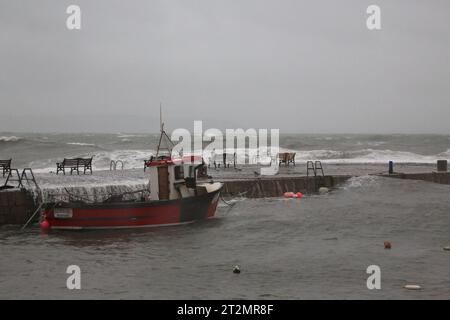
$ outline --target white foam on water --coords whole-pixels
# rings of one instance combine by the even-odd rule
[[[124,169],[135,169],[144,167],[144,160],[148,160],[152,155],[156,154],[156,150],[117,150],[115,151],[97,151],[81,155],[81,157],[86,158],[93,157],[93,170],[109,170],[110,168],[111,161],[116,161],[121,160],[124,164]],[[58,158],[59,159],[49,159],[42,161],[31,162],[30,165],[36,173],[41,173],[56,172],[56,163],[63,160]]]
[[[436,155],[424,155],[403,151],[382,150],[376,149],[358,149],[360,150],[348,151],[322,150],[296,151],[296,160],[319,160],[325,163],[334,164],[375,164],[386,163],[389,161],[393,161],[397,163],[417,163],[430,164],[434,163],[439,159],[450,159],[450,150]]]
[[[16,142],[22,140],[22,138],[21,137],[13,136],[1,136],[0,138],[0,142]]]
[[[280,148],[279,152],[296,152],[295,159],[297,163],[302,164],[309,160],[319,160],[323,163],[330,164],[386,164],[389,160],[398,163],[425,164],[434,164],[439,159],[450,159],[450,149],[435,155],[422,155],[411,152],[374,149],[361,149],[349,151],[340,151],[323,149],[313,150],[295,150],[284,148]],[[85,153],[82,157],[89,157],[93,156],[93,166],[94,170],[109,170],[111,161],[124,161],[124,169],[132,169],[143,168],[144,160],[148,160],[151,156],[156,154],[156,150],[149,149],[147,150],[132,149],[128,150],[105,151],[96,151]],[[231,155],[236,152],[238,164],[255,164],[270,165],[270,161],[277,161],[276,156],[267,153],[263,151],[259,152],[258,149],[225,149],[215,149],[215,155],[220,161],[223,152]],[[56,163],[63,159],[46,159],[48,160],[32,162],[30,165],[36,172],[54,172],[56,169]],[[207,164],[214,162],[212,151],[204,151],[202,156]],[[195,151],[191,155],[199,155],[202,151]],[[191,153],[184,153],[184,156],[189,156]]]
[[[360,176],[352,177],[345,182],[343,186],[343,189],[361,188],[362,187],[374,186],[380,184],[381,177],[370,175],[362,175],[364,176]]]
[[[96,170],[109,170],[111,161],[123,161],[125,169],[135,169],[144,167],[144,160],[149,160],[151,156],[156,154],[156,150],[118,150],[114,151],[103,151],[95,153],[93,164]]]
[[[446,151],[439,154],[438,155],[439,157],[444,158],[450,158],[450,149],[447,149]]]
[[[142,135],[136,134],[118,134],[117,137],[120,138],[126,138],[141,137],[147,137],[147,135],[140,134]]]
[[[96,145],[91,143],[75,142],[69,142],[65,144],[70,145],[85,146],[94,146]]]

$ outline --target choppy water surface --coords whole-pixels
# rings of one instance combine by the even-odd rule
[[[94,134],[8,133],[0,133],[0,159],[8,159],[13,158],[13,166],[20,168],[31,167],[36,171],[45,172],[54,171],[56,162],[62,161],[63,157],[93,157],[94,170],[109,169],[111,160],[120,160],[124,162],[126,169],[143,168],[143,160],[149,159],[150,155],[154,154],[160,134]],[[314,135],[300,134],[284,134],[280,135],[280,143],[281,151],[296,152],[296,163],[302,163],[308,160],[318,160],[330,164],[367,164],[380,163],[385,164],[390,160],[400,163],[429,164],[435,164],[437,159],[450,159],[450,135],[372,135],[318,134]],[[245,161],[251,161],[253,157],[249,156]],[[208,154],[204,154],[205,160],[209,159]]]
[[[442,250],[450,244],[450,186],[421,182],[371,177],[353,178],[345,185],[326,195],[305,196],[302,200],[274,198],[266,199],[236,199],[233,207],[220,206],[217,219],[182,226],[118,231],[60,232],[44,235],[35,227],[23,233],[12,227],[1,227],[0,232],[0,298],[168,298],[219,298],[279,299],[342,298],[381,299],[394,298],[418,299],[429,298],[450,299],[450,252]],[[73,264],[79,265],[82,272],[82,289],[69,291],[66,287],[66,267]],[[380,266],[382,277],[382,289],[369,291],[366,287],[366,267],[373,264]],[[424,288],[420,291],[407,291],[402,287],[406,284],[419,284]],[[392,241],[392,250],[385,250],[382,243],[386,240]],[[233,265],[240,265],[242,274],[232,274]]]

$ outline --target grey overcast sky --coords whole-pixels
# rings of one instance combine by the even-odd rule
[[[308,0],[124,0],[0,0],[0,131],[123,132],[154,132],[158,130],[159,102],[163,103],[166,123],[169,129],[180,127],[192,129],[194,120],[204,120],[204,128],[278,128],[287,133],[450,133],[450,0],[370,0]],[[82,30],[70,32],[66,27],[66,8],[71,4],[80,5],[82,12]],[[370,31],[366,28],[367,8],[371,3],[381,6],[382,30]]]

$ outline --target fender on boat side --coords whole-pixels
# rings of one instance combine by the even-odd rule
[[[219,190],[223,187],[224,184],[221,182],[215,182],[213,183],[206,183],[196,184],[199,186],[205,187],[208,193],[212,193]]]

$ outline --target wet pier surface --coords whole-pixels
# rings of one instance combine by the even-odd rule
[[[42,188],[67,187],[81,187],[98,186],[121,185],[146,184],[149,178],[149,172],[146,172],[142,169],[132,169],[111,171],[107,170],[101,171],[96,171],[94,167],[94,173],[85,175],[56,174],[47,172],[35,172],[38,183]],[[341,175],[360,176],[370,174],[378,174],[387,173],[388,168],[387,165],[373,164],[324,164],[324,171],[325,175]],[[215,169],[212,167],[208,169],[208,174],[218,181],[238,179],[251,179],[260,178],[260,166],[246,165],[235,168],[221,168]],[[279,177],[306,176],[306,168],[305,164],[299,164],[296,166],[291,165],[289,166],[280,165],[278,174],[274,177]],[[431,165],[395,164],[395,172],[416,173],[430,172],[435,169],[435,165]],[[4,184],[5,178],[0,177],[0,185]]]

